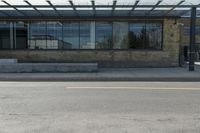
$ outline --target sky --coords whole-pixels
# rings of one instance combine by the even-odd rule
[[[105,5],[112,4],[113,2],[113,0],[95,0],[96,5],[97,4],[101,4]],[[27,0],[30,2],[35,5],[41,5],[39,4],[45,5],[46,3],[47,5],[46,0]],[[91,0],[71,0],[76,4],[91,4]],[[15,5],[22,4],[26,5],[25,4],[23,1],[24,0],[5,0],[8,2]],[[117,3],[120,4],[132,4],[136,1],[134,0],[117,0]],[[140,4],[154,4],[159,0],[140,0]],[[181,0],[163,0],[161,4],[175,4],[179,2]],[[68,4],[67,0],[49,0],[54,4]],[[200,4],[200,0],[185,0],[184,4]],[[2,2],[0,2],[0,5],[6,5]]]

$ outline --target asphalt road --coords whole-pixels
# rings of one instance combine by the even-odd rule
[[[200,133],[200,83],[198,82],[146,82],[48,82],[0,82],[0,133]]]

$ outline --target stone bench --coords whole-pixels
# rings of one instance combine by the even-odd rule
[[[18,63],[14,64],[14,63],[12,64],[0,64],[0,73],[58,73],[75,72],[96,72],[98,69],[98,64],[96,63]]]

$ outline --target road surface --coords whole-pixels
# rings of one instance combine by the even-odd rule
[[[200,133],[200,82],[126,82],[48,82],[0,82],[0,133]]]

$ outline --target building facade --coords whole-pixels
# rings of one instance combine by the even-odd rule
[[[9,16],[0,18],[0,58],[13,58],[18,59],[19,62],[97,62],[100,67],[166,67],[179,66],[180,60],[180,53],[182,40],[181,39],[182,32],[180,24],[181,20],[179,15],[163,16],[125,16],[118,14],[119,15],[102,16],[72,16],[63,17],[47,15],[44,17],[33,17],[29,16],[13,17],[10,18]],[[50,4],[52,8],[55,6]],[[19,12],[19,9],[14,12]],[[114,4],[110,7],[114,7]],[[55,8],[54,10],[58,12]],[[106,13],[102,14],[106,15]]]

